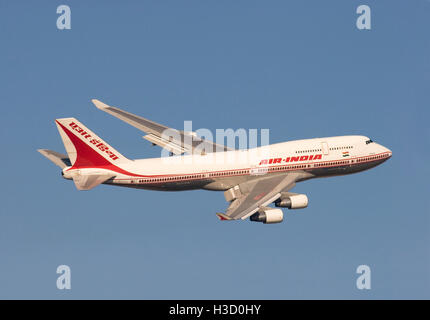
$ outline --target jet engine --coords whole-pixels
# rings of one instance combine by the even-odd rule
[[[261,208],[257,213],[253,214],[250,218],[251,221],[260,222],[262,222],[266,224],[279,223],[283,221],[283,213],[281,209],[269,208]]]
[[[302,194],[286,193],[281,193],[281,197],[275,202],[275,206],[278,207],[283,207],[291,209],[295,209],[306,208],[308,205],[308,200],[307,196]]]

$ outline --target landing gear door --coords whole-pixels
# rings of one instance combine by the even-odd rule
[[[329,148],[327,142],[322,142],[322,149],[323,155],[328,155],[329,153]]]

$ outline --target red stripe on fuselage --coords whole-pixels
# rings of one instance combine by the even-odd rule
[[[388,154],[387,152],[383,152],[378,154],[366,156],[351,158],[347,160],[341,159],[312,163],[301,163],[292,165],[273,166],[269,166],[265,168],[285,168],[277,171],[269,172],[269,174],[273,173],[277,173],[289,171],[302,170],[311,171],[317,169],[321,169],[337,167],[352,166],[360,165],[360,164],[378,161],[385,158],[376,159],[359,162],[357,162],[357,159],[363,159],[371,157],[380,156],[378,155]],[[175,183],[179,181],[202,180],[209,179],[216,179],[234,176],[246,176],[251,175],[249,172],[250,168],[245,169],[237,169],[221,171],[215,171],[200,173],[176,174],[158,175],[142,176],[140,177],[155,178],[168,178],[180,176],[184,176],[180,180],[162,181],[146,181],[142,183],[137,183],[137,185],[141,184],[166,183]],[[341,162],[339,161],[349,162],[345,164],[336,164],[320,167],[315,167],[315,166],[317,164],[335,162]],[[217,173],[224,173],[224,172],[229,174],[222,176],[205,176],[207,175]],[[296,168],[294,167],[299,165],[306,165],[306,168]],[[244,170],[248,172],[244,174],[239,174],[235,172],[241,171]],[[206,175],[203,177],[186,177],[189,176],[193,176],[195,175]],[[117,180],[132,180],[129,178],[124,178],[122,179],[114,179]],[[308,167],[309,164],[315,165],[312,167]],[[355,160],[356,162],[352,164],[352,160]]]
[[[149,178],[185,176],[199,175],[203,174],[206,176],[202,178],[193,178],[189,179],[185,177],[178,181],[191,180],[207,179],[206,175],[213,173],[227,172],[231,175],[211,177],[209,178],[222,178],[230,176],[236,176],[249,175],[250,168],[235,169],[222,171],[215,171],[199,173],[155,175],[142,175],[129,172],[111,163],[72,133],[57,121],[55,121],[59,124],[75,146],[77,153],[77,158],[73,166],[68,170],[82,168],[102,168],[133,177]],[[350,165],[354,165],[376,161],[381,159],[370,160],[352,164],[348,161],[359,159],[371,157],[387,153],[385,152],[378,154],[347,159],[348,164],[342,164],[327,166],[323,168]],[[270,166],[265,168],[285,167],[285,169],[277,171],[277,173],[287,171],[298,170],[290,165],[282,165],[278,166]],[[320,162],[307,162],[299,163],[296,165],[306,165],[310,164],[315,165],[320,163],[344,161],[342,158],[337,160],[331,160]],[[238,174],[233,172],[242,170],[249,171],[244,174]],[[150,183],[158,183],[162,182],[164,183],[175,182],[177,181],[159,181]],[[300,170],[308,170],[319,169],[323,167],[314,168],[305,168]],[[123,179],[115,179],[118,180],[130,180],[128,177]]]

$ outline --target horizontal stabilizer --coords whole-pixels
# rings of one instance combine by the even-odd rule
[[[116,175],[108,173],[107,173],[105,174],[95,174],[77,175],[73,176],[73,180],[78,190],[89,190],[101,184],[114,177]]]
[[[41,153],[44,156],[51,161],[56,165],[63,169],[64,168],[72,165],[68,156],[51,150],[45,149],[38,149],[37,151]]]

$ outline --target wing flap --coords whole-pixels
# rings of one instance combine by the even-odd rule
[[[142,137],[147,140],[156,145],[158,145],[167,150],[177,155],[183,154],[184,153],[188,151],[181,146],[173,142],[159,137],[153,134],[149,134]]]

